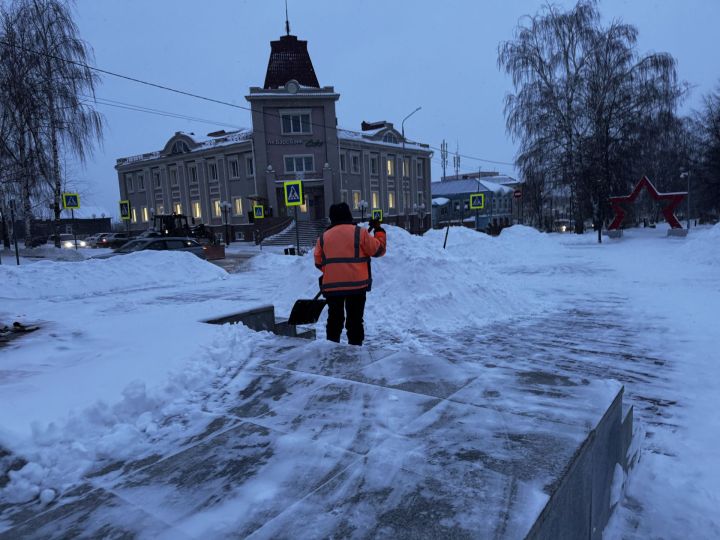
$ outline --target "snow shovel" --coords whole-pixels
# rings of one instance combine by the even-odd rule
[[[323,299],[319,299],[321,292],[320,292],[312,299],[301,299],[296,301],[289,317],[288,324],[293,325],[313,324],[317,322],[327,302]]]

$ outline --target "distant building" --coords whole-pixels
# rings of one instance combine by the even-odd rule
[[[304,203],[300,208],[300,221],[325,220],[331,204],[344,201],[349,204],[356,219],[367,218],[373,209],[383,209],[384,221],[415,230],[430,228],[430,160],[432,153],[427,145],[405,140],[390,122],[363,123],[359,132],[338,129],[335,105],[340,96],[331,86],[320,87],[305,42],[289,34],[271,43],[271,53],[263,88],[251,87],[246,98],[252,108],[252,128],[231,132],[219,131],[203,136],[193,133],[176,132],[160,150],[116,160],[120,198],[131,202],[131,228],[137,230],[150,227],[153,213],[183,213],[208,226],[222,227],[226,216],[236,238],[251,239],[254,228],[252,206],[259,203],[265,207],[263,226],[283,223],[292,213],[285,206],[282,188],[283,181],[303,179]]]
[[[445,177],[439,182],[431,183],[432,201],[432,222],[434,227],[440,227],[454,223],[458,224],[462,223],[474,225],[477,230],[486,230],[491,226],[497,230],[513,224],[516,218],[518,210],[513,195],[516,190],[520,188],[521,182],[511,177],[489,172],[479,172]],[[470,208],[470,195],[476,193],[484,193],[484,208],[478,210]]]

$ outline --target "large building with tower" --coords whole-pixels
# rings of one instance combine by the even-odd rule
[[[222,130],[203,135],[177,131],[160,150],[118,159],[116,165],[121,199],[131,202],[131,230],[149,229],[153,214],[170,213],[184,214],[220,232],[227,221],[235,239],[251,239],[259,228],[282,227],[294,214],[286,208],[282,191],[283,181],[303,180],[304,201],[299,210],[299,221],[324,222],[331,204],[344,201],[349,204],[356,219],[366,218],[374,208],[383,210],[384,221],[416,231],[430,228],[431,152],[428,145],[406,140],[391,122],[363,122],[359,131],[340,129],[336,114],[336,103],[341,95],[331,86],[319,86],[306,43],[289,34],[271,42],[271,53],[263,87],[251,87],[246,97],[251,111],[252,128],[230,132]],[[253,205],[263,205],[266,218],[254,221]]]

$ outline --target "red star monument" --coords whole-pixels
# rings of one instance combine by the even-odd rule
[[[615,215],[613,222],[609,225],[609,230],[620,229],[626,214],[626,209],[629,205],[633,204],[643,188],[647,189],[653,199],[659,202],[662,206],[662,212],[667,222],[672,229],[682,228],[682,226],[674,214],[674,210],[682,201],[687,194],[686,192],[666,193],[660,193],[645,175],[638,183],[629,195],[623,196],[610,197],[610,201]]]

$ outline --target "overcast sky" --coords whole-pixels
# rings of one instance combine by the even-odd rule
[[[288,0],[291,32],[306,41],[320,85],[332,85],[341,95],[336,109],[340,127],[359,130],[361,121],[389,120],[399,128],[402,118],[418,106],[423,108],[405,123],[407,137],[438,147],[444,138],[453,152],[457,141],[462,154],[511,164],[517,148],[504,129],[503,98],[512,89],[508,78],[497,69],[497,44],[512,37],[520,17],[539,11],[544,2],[532,0],[444,0]],[[76,13],[81,35],[93,48],[97,67],[241,105],[249,105],[244,98],[250,86],[262,86],[270,50],[269,42],[284,33],[284,0],[77,0]],[[252,127],[247,111],[180,96],[104,75],[96,95],[102,99],[210,120],[210,124],[98,105],[106,120],[105,141],[84,166],[68,162],[69,186],[83,192],[83,204],[101,207],[116,215],[119,196],[115,159],[162,148],[174,131],[191,131],[202,135],[225,125]],[[702,97],[720,82],[720,56],[717,52],[717,26],[720,19],[720,0],[603,0],[599,6],[605,20],[619,18],[638,27],[640,52],[663,51],[676,56],[680,78],[694,86],[682,109],[684,113],[698,107]],[[461,171],[494,170],[515,175],[513,166],[462,158]],[[442,176],[438,151],[433,158],[433,181]],[[555,2],[563,7],[575,4],[566,0]]]

